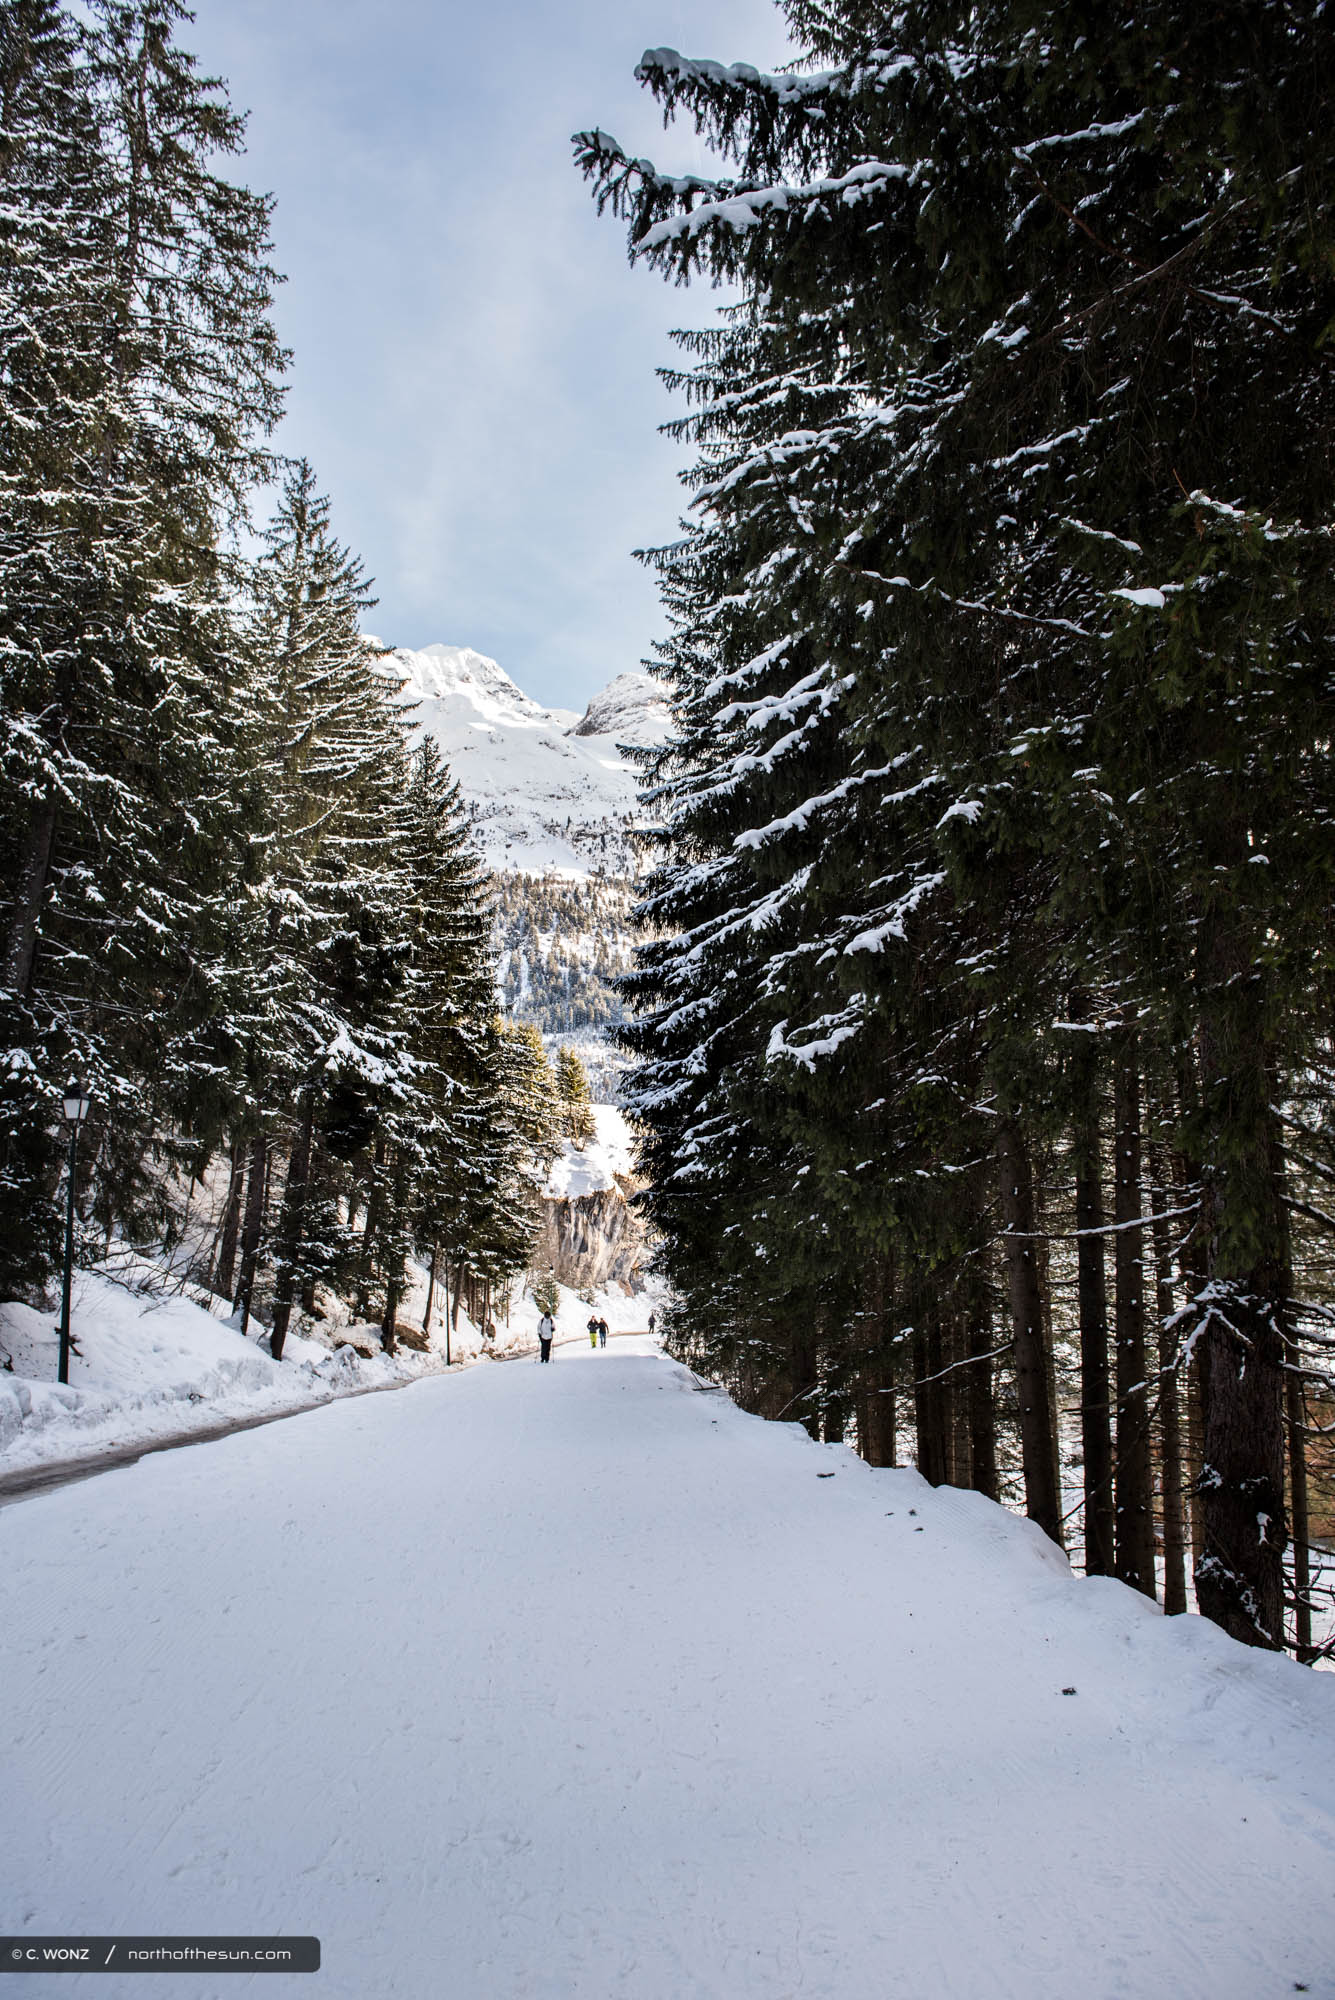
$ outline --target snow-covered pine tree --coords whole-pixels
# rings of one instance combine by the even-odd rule
[[[79,12],[29,5],[5,8],[1,41],[5,75],[3,322],[7,405],[0,470],[0,562],[4,575],[0,700],[4,710],[5,973],[8,1047],[21,1053],[6,1140],[8,1192],[21,1208],[40,1208],[41,1126],[69,1068],[79,1067],[95,1095],[95,1148],[87,1151],[104,1227],[134,1217],[150,1135],[189,1110],[205,1079],[188,1054],[191,1033],[213,1006],[210,938],[200,930],[200,905],[218,841],[221,685],[215,662],[230,644],[218,536],[262,463],[262,436],[276,416],[282,356],[266,314],[274,279],[267,260],[269,205],[215,172],[217,154],[238,150],[241,128],[220,86],[199,76],[172,38],[180,8],[107,2]],[[43,1231],[28,1234],[30,1277],[41,1276]]]
[[[506,1090],[514,1124],[533,1159],[544,1174],[559,1150],[559,1109],[555,1079],[539,1030],[532,1022],[504,1024],[504,1039],[511,1051],[506,1068]]]
[[[530,1209],[520,1197],[520,1143],[510,1115],[495,1025],[495,976],[491,902],[487,875],[471,842],[469,819],[458,789],[430,736],[424,736],[413,753],[408,799],[409,837],[401,855],[411,913],[412,946],[404,1008],[408,1050],[414,1062],[422,1117],[406,1136],[413,1157],[409,1197],[415,1246],[436,1267],[443,1251],[451,1264],[499,1285],[527,1263],[532,1231]]]
[[[1227,6],[1192,24],[1166,6],[1132,39],[1074,7],[792,5],[813,69],[775,78],[651,51],[639,75],[738,165],[732,180],[663,175],[595,132],[579,142],[600,196],[631,216],[632,253],[681,276],[698,267],[741,280],[751,323],[780,329],[791,361],[819,352],[826,381],[857,385],[838,435],[813,423],[767,440],[791,516],[755,549],[755,571],[809,545],[811,587],[787,611],[837,671],[845,758],[787,812],[704,835],[675,802],[722,771],[684,654],[673,682],[687,726],[678,769],[655,773],[675,854],[654,892],[656,917],[686,934],[642,955],[644,1095],[655,1165],[679,1177],[660,1202],[672,1259],[698,1263],[733,1227],[722,1183],[703,1187],[694,1227],[680,1198],[700,1133],[725,1133],[754,1166],[775,1126],[762,1083],[809,1069],[841,1112],[860,1069],[912,1142],[889,1181],[898,1236],[914,1236],[906,1175],[968,1187],[981,1119],[996,1135],[1030,1512],[1054,1528],[1056,1495],[1032,1164],[1060,1104],[1068,1000],[1099,993],[1082,1026],[1139,1034],[1138,1064],[1178,1076],[1178,1146],[1207,1193],[1197,1309],[1183,1322],[1206,1363],[1201,1604],[1242,1639],[1279,1643],[1283,1496],[1279,1383],[1287,1289],[1273,1101],[1310,1040],[1324,917],[1317,852],[1328,836],[1328,719],[1315,689],[1312,610],[1329,599],[1328,473],[1299,436],[1328,426],[1329,178],[1329,52],[1323,9]],[[822,836],[808,875],[788,873],[792,935],[756,969],[782,1025],[762,1064],[758,1019],[731,1057],[747,1111],[711,1037],[728,970],[703,950],[708,930],[749,914],[744,886],[710,919],[706,897],[740,849],[815,826]],[[816,1204],[841,1239],[861,1182],[882,1196],[885,1180],[835,1145]],[[807,497],[818,452],[839,492],[824,539]],[[922,1091],[954,1104],[945,1133],[911,1129]],[[787,1123],[808,1155],[820,1126],[798,1098]],[[704,577],[710,551],[690,548],[667,561]],[[718,399],[717,424],[739,431],[737,389]],[[935,933],[931,1009],[914,991]],[[935,1033],[902,1045],[906,1008]],[[754,1242],[773,1242],[771,1217],[756,1215]],[[693,1065],[681,1024],[704,1029]]]
[[[274,1246],[272,1351],[279,1357],[307,1267],[336,1268],[347,1243],[313,1241],[307,1202],[315,1144],[333,1161],[372,1160],[374,1229],[363,1241],[364,1258],[396,1273],[402,1265],[406,1130],[421,1111],[407,1039],[407,978],[412,949],[411,912],[402,893],[410,838],[405,718],[394,686],[359,629],[371,602],[360,562],[333,537],[329,504],[303,461],[289,475],[253,577],[249,738],[259,790],[259,832],[251,844],[257,873],[248,901],[247,1011],[236,1022],[238,1054],[249,1086],[241,1120],[250,1133],[282,1132],[288,1160]],[[250,1302],[260,1245],[252,1241],[241,1272],[243,1304]]]

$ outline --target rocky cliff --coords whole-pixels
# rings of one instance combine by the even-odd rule
[[[633,1184],[628,1182],[574,1197],[544,1197],[543,1222],[536,1259],[538,1269],[551,1269],[562,1284],[578,1291],[618,1282],[635,1291],[641,1285],[646,1252],[644,1226],[627,1200]]]
[[[648,1257],[644,1225],[629,1201],[639,1184],[634,1173],[632,1136],[621,1113],[609,1105],[594,1106],[595,1136],[581,1148],[566,1140],[549,1174],[543,1193],[543,1222],[533,1268],[540,1273],[552,1271],[561,1283],[578,1291],[615,1282],[637,1289]]]

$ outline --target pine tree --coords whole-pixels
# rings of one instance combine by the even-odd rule
[[[558,1048],[554,1072],[555,1090],[560,1109],[561,1131],[581,1148],[594,1136],[595,1130],[589,1081],[583,1062],[574,1050],[564,1045]]]
[[[403,1213],[398,1158],[418,1100],[407,1043],[405,986],[412,945],[401,887],[400,847],[409,839],[406,725],[392,685],[360,633],[361,619],[371,603],[360,564],[332,535],[329,501],[318,493],[312,469],[302,461],[286,482],[256,574],[249,691],[261,834],[253,843],[257,874],[249,900],[248,1016],[238,1020],[240,1054],[252,1084],[252,1123],[291,1132],[275,1254],[272,1350],[279,1357],[311,1248],[308,1196],[313,1146],[346,1161],[366,1152],[377,1131],[393,1145],[395,1160],[378,1163],[379,1221],[391,1270],[401,1269]],[[315,1254],[327,1264],[333,1247],[326,1243]]]
[[[472,845],[466,808],[432,738],[425,736],[414,752],[409,793],[410,839],[404,852],[413,914],[408,1000],[408,1048],[418,1067],[418,1088],[425,1114],[412,1133],[414,1156],[410,1197],[416,1248],[436,1265],[443,1247],[453,1265],[499,1285],[527,1263],[532,1233],[532,1208],[522,1195],[522,1145],[507,1096],[505,1068],[496,1031],[491,899],[487,878]]]

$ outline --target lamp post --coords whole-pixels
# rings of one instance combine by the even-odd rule
[[[67,1087],[63,1102],[63,1114],[70,1130],[66,1223],[58,1379],[61,1384],[67,1384],[69,1378],[70,1316],[78,1134],[90,1110],[91,1100],[78,1080],[74,1078]]]

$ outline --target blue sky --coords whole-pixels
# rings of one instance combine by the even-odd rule
[[[675,479],[680,450],[655,433],[674,406],[652,371],[672,356],[669,327],[704,324],[719,300],[706,286],[679,290],[626,261],[623,225],[599,217],[570,159],[569,134],[598,123],[636,150],[684,170],[708,165],[693,133],[667,132],[631,73],[646,45],[772,66],[788,55],[783,19],[769,0],[225,0],[196,0],[196,20],[181,36],[250,113],[249,150],[237,176],[276,194],[276,261],[289,277],[277,307],[281,333],[296,352],[281,448],[309,456],[333,501],[337,529],[375,575],[380,605],[370,623],[389,642],[417,647],[438,639],[487,652],[540,701],[578,708],[616,672],[636,666],[662,626],[654,586],[629,551],[673,536],[684,497]]]

